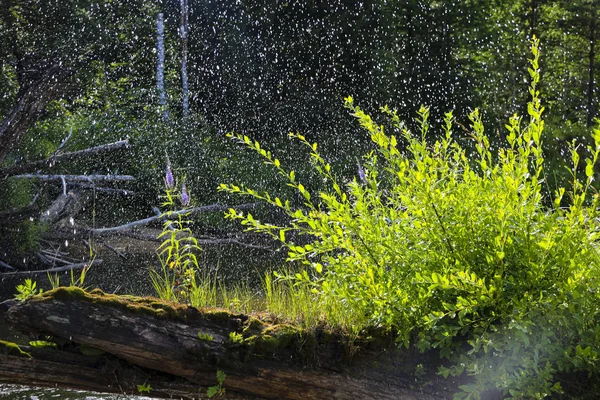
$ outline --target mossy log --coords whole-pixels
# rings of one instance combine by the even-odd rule
[[[22,302],[14,302],[5,307],[5,317],[9,324],[22,331],[51,337],[57,348],[0,351],[0,382],[25,382],[111,392],[132,392],[140,383],[152,387],[151,395],[195,398],[206,397],[206,388],[217,384],[216,369],[223,370],[227,375],[224,385],[227,398],[338,399],[450,399],[454,384],[436,379],[416,381],[413,374],[418,354],[408,355],[398,350],[384,336],[366,341],[350,341],[342,335],[322,330],[305,331],[292,325],[268,323],[247,315],[238,315],[220,310],[204,310],[162,302],[152,298],[109,295],[97,290],[89,293],[77,288],[59,288]]]

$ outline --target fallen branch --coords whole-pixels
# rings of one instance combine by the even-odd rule
[[[101,240],[100,243],[105,247],[113,252],[122,259],[126,259],[127,258],[124,254],[120,252],[112,246],[107,243],[106,242]]]
[[[275,251],[273,248],[262,246],[252,244],[239,241],[240,240],[229,238],[215,238],[213,239],[197,239],[199,245],[213,245],[234,244],[240,246],[261,250],[271,251]]]
[[[97,174],[91,175],[54,175],[32,174],[22,174],[20,175],[15,175],[14,178],[29,179],[37,179],[45,181],[50,180],[58,180],[86,182],[101,181],[133,181],[136,179],[132,176],[128,175],[101,175]]]
[[[203,237],[205,238],[196,237],[199,246],[214,246],[231,244],[254,249],[274,252],[276,250],[271,247],[262,246],[241,241],[235,238],[221,238]],[[155,236],[148,235],[131,231],[120,231],[113,234],[117,236],[129,237],[137,240],[158,243],[162,243],[162,239],[160,239]]]
[[[4,277],[25,276],[41,274],[54,273],[74,270],[75,269],[82,269],[88,267],[99,265],[102,263],[102,259],[97,259],[90,262],[86,262],[66,265],[60,267],[56,267],[48,269],[42,270],[19,271],[13,272],[0,273],[1,276]]]
[[[85,232],[101,236],[128,230],[138,226],[144,226],[154,221],[164,219],[168,214],[161,214],[135,221],[125,224],[113,227],[105,228],[96,228],[86,229]],[[231,208],[241,209],[255,207],[259,203],[250,203],[237,206],[231,206],[223,205],[216,203],[211,205],[203,206],[180,210],[169,213],[168,216],[174,216],[188,214],[193,214],[203,212],[212,212],[229,210]]]
[[[17,174],[21,174],[29,172],[37,171],[44,168],[51,168],[62,162],[74,159],[96,153],[100,153],[112,151],[119,149],[126,149],[130,147],[129,140],[123,140],[117,142],[101,145],[86,149],[72,152],[54,155],[46,159],[24,164],[18,164],[0,169],[0,176],[8,176]]]
[[[112,188],[98,187],[92,184],[87,184],[74,182],[70,182],[68,185],[83,188],[81,189],[93,190],[97,192],[111,193],[120,194],[126,196],[134,196],[135,192],[130,190],[118,189]]]

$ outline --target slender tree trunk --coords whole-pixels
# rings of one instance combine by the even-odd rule
[[[157,57],[158,55],[156,76],[157,80],[157,88],[160,106],[165,122],[168,118],[168,112],[166,102],[166,98],[164,82],[164,65],[165,59],[164,36],[164,17],[163,13],[159,13],[157,17]]]
[[[180,26],[180,33],[182,41],[182,55],[181,68],[182,90],[183,94],[182,111],[183,120],[187,118],[189,114],[189,98],[188,77],[187,72],[188,50],[188,0],[180,0],[181,11]]]
[[[596,22],[594,18],[590,18],[590,26],[589,41],[590,45],[589,50],[589,74],[587,96],[587,126],[589,127],[593,125],[595,114],[595,104],[594,100],[595,84],[595,44],[596,26]]]

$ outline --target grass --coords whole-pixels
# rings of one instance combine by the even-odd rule
[[[290,268],[279,273],[267,272],[262,279],[261,287],[256,288],[245,282],[234,284],[229,286],[218,281],[216,274],[205,273],[196,278],[195,287],[190,290],[189,302],[193,307],[204,308],[222,308],[235,313],[254,314],[273,321],[293,324],[303,329],[313,329],[326,326],[336,330],[355,335],[368,326],[367,319],[362,319],[356,315],[349,315],[337,304],[330,302],[308,285],[282,277],[293,276],[292,270]]]

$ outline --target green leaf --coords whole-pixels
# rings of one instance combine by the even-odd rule
[[[224,382],[226,378],[226,374],[221,370],[217,370],[217,379],[220,385],[222,385]]]
[[[207,396],[208,398],[212,398],[217,395],[220,391],[220,390],[219,386],[211,386],[207,388]]]

